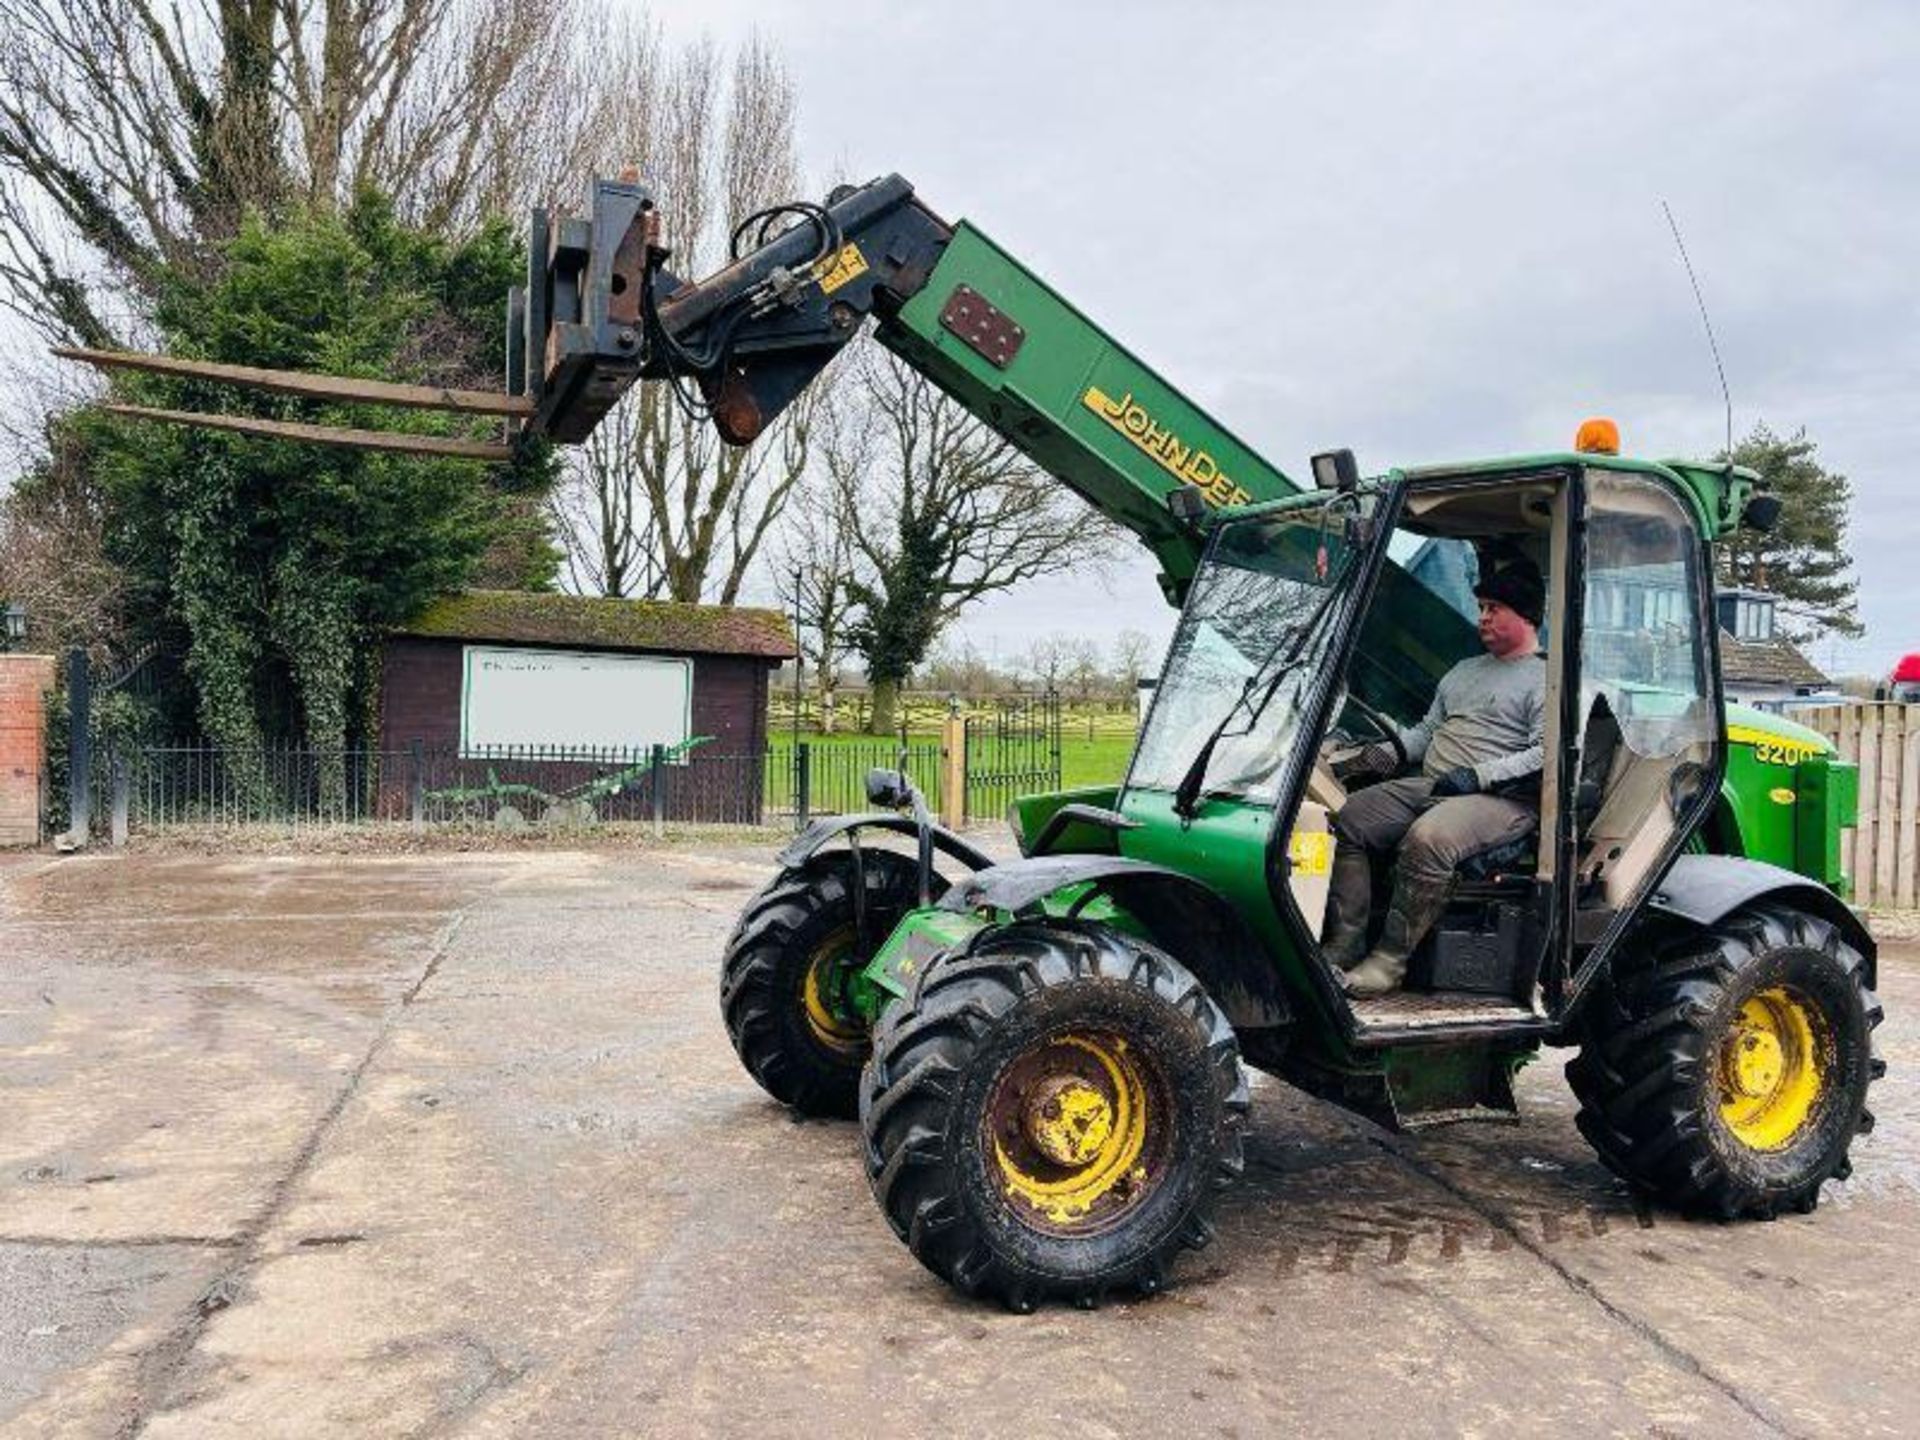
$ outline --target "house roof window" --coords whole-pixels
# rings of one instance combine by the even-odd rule
[[[1717,618],[1722,629],[1736,639],[1751,642],[1770,642],[1775,636],[1775,597],[1771,592],[1749,589],[1721,590],[1716,596]]]

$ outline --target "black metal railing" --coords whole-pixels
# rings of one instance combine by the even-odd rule
[[[415,742],[403,748],[326,750],[290,743],[231,749],[203,742],[122,746],[92,759],[88,788],[94,833],[114,837],[195,827],[344,825],[391,822],[431,825],[484,822],[504,829],[636,822],[798,827],[814,816],[864,810],[867,771],[900,766],[904,747],[890,740],[844,743],[778,740],[758,753],[722,753],[711,747],[497,747],[478,749]],[[940,803],[940,746],[934,742],[904,746],[906,768],[934,808]]]
[[[800,823],[816,815],[854,813],[872,808],[866,799],[865,778],[870,769],[900,769],[904,750],[905,769],[932,808],[938,811],[942,797],[940,749],[938,742],[912,742],[904,746],[890,740],[827,743],[817,740],[791,741],[783,738],[769,745],[767,806],[776,815],[793,817]]]
[[[378,782],[386,757],[371,750],[322,750],[286,745],[230,750],[207,744],[187,743],[130,747],[112,751],[93,769],[93,817],[147,828],[184,825],[229,826],[266,823],[350,823],[377,818],[379,802]]]
[[[1042,696],[999,702],[987,713],[968,716],[965,726],[966,816],[970,819],[999,819],[1019,795],[1059,789],[1062,780],[1060,697],[1051,693]]]

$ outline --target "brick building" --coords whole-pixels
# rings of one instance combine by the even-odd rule
[[[513,592],[473,591],[443,600],[387,637],[382,658],[379,748],[390,755],[417,749],[475,764],[504,756],[647,753],[655,745],[686,750],[666,793],[670,819],[758,819],[770,674],[797,651],[785,616],[770,610]],[[549,765],[538,783],[550,791],[566,788],[560,760]]]

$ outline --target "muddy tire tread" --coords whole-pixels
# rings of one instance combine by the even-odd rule
[[[868,1178],[889,1225],[928,1269],[967,1295],[994,1297],[1018,1312],[1050,1299],[1089,1307],[1118,1292],[1154,1293],[1163,1287],[1177,1253],[1204,1245],[1212,1233],[1205,1214],[1216,1195],[1242,1173],[1249,1088],[1232,1030],[1219,1008],[1177,961],[1151,945],[1104,926],[1080,922],[1045,922],[992,927],[925,966],[908,995],[882,1015],[863,1080],[861,1107]],[[994,1250],[961,1195],[949,1141],[962,1075],[977,1043],[1013,1009],[1052,987],[1094,980],[1149,990],[1197,1033],[1222,1116],[1208,1176],[1193,1188],[1194,1202],[1152,1247],[1107,1270],[1071,1281],[1030,1273]]]
[[[1698,1103],[1703,1071],[1713,1066],[1713,1039],[1704,1026],[1746,967],[1779,949],[1812,949],[1832,958],[1848,978],[1864,1011],[1868,1040],[1883,1016],[1880,1003],[1866,984],[1866,962],[1829,921],[1765,901],[1736,912],[1717,925],[1686,935],[1638,965],[1619,964],[1592,1001],[1581,1051],[1565,1068],[1579,1106],[1576,1126],[1611,1170],[1636,1187],[1683,1211],[1724,1218],[1771,1218],[1785,1210],[1812,1210],[1825,1181],[1851,1174],[1850,1145],[1873,1125],[1863,1105],[1826,1163],[1786,1188],[1760,1188],[1727,1164],[1707,1130],[1713,1122]],[[1865,1080],[1877,1079],[1885,1064],[1870,1057]]]
[[[790,990],[792,946],[852,915],[851,860],[842,850],[781,871],[748,905],[731,932],[721,963],[720,1008],[730,1040],[744,1067],[770,1096],[804,1114],[851,1119],[858,1111],[860,1064],[838,1063],[797,1039],[788,1010],[796,1001]],[[917,872],[911,861],[891,851],[869,850],[864,854],[870,913],[901,911],[917,901]],[[885,919],[875,926],[884,938]]]

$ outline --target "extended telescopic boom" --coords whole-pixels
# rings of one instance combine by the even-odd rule
[[[746,443],[762,432],[871,317],[877,339],[1112,520],[1136,532],[1160,559],[1169,598],[1182,596],[1200,553],[1198,531],[1169,508],[1168,497],[1190,486],[1195,500],[1216,508],[1296,494],[1300,488],[1118,344],[976,228],[936,217],[899,175],[836,191],[824,206],[790,205],[751,219],[735,233],[736,259],[697,284],[681,282],[666,270],[649,195],[636,181],[597,182],[590,217],[550,223],[536,212],[530,254],[548,256],[510,306],[510,335],[524,335],[508,379],[535,407],[523,431],[565,442],[583,439],[634,379],[663,377],[683,386],[729,443]]]
[[[935,216],[897,174],[833,192],[824,205],[792,203],[752,216],[733,233],[730,263],[706,279],[688,282],[670,272],[652,194],[635,178],[596,181],[585,215],[532,214],[528,282],[509,298],[507,391],[496,395],[95,351],[58,352],[96,365],[136,368],[322,399],[503,416],[508,434],[498,443],[335,428],[264,419],[120,407],[121,413],[179,423],[200,423],[276,438],[503,461],[528,439],[581,442],[639,379],[665,380],[732,445],[757,438],[871,317],[880,341],[1110,519],[1137,533],[1161,561],[1163,589],[1177,603],[1199,558],[1200,532],[1167,502],[1182,491],[1187,512],[1288,496],[1300,488],[1112,339],[981,232]]]

